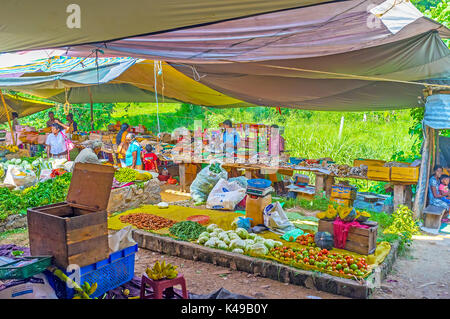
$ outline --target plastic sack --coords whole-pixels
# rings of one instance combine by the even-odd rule
[[[248,185],[247,180],[248,180],[247,178],[243,176],[238,176],[240,177],[236,177],[228,179],[229,182],[236,182],[242,187],[246,189]]]
[[[36,175],[33,170],[24,169],[18,166],[9,166],[6,175],[4,182],[4,183],[14,185],[18,187],[23,187],[25,188],[33,186],[36,183],[37,179]]]
[[[49,283],[46,276],[42,273],[34,276],[30,278],[23,280],[15,280],[7,283],[5,288],[0,290],[0,299],[58,299],[56,295],[54,290]]]
[[[228,174],[221,166],[219,174],[210,170],[210,167],[212,167],[212,163],[201,170],[197,175],[197,176],[191,185],[190,188],[191,197],[195,203],[206,202],[209,194],[214,187],[221,178],[227,180]]]
[[[233,227],[236,229],[237,228],[242,228],[246,230],[247,231],[249,231],[251,227],[251,220],[253,220],[252,218],[248,218],[239,216],[240,217],[235,218],[231,225]]]
[[[40,173],[39,180],[41,182],[45,181],[46,180],[53,178],[51,177],[52,169],[42,169]]]
[[[136,242],[132,237],[132,226],[126,226],[117,232],[113,234],[108,236],[108,240],[110,251],[110,253],[118,251],[134,245],[136,244]]]
[[[246,189],[241,187],[237,182],[229,182],[224,179],[220,179],[211,191],[207,199],[206,208],[213,209],[230,210],[234,210],[235,206],[245,197]]]
[[[293,230],[286,232],[281,238],[285,240],[286,241],[291,241],[290,239],[292,236],[293,238],[292,242],[293,240],[294,242],[297,238],[298,237],[304,234],[304,233],[305,232],[300,229],[293,229]]]
[[[291,230],[295,229],[295,226],[290,222],[283,209],[279,202],[275,202],[266,206],[263,213],[264,223],[265,226],[274,229],[280,230],[283,232],[287,232]]]

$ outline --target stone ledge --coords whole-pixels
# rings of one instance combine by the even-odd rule
[[[333,276],[323,273],[303,270],[263,259],[253,258],[248,256],[202,246],[188,242],[179,241],[172,238],[134,229],[133,232],[133,237],[137,242],[139,247],[165,254],[192,260],[205,262],[220,266],[263,276],[270,279],[293,284],[348,297],[353,298],[365,299],[369,297],[370,291],[369,287],[365,281],[361,283],[353,280]]]
[[[16,214],[12,214],[14,215],[9,215],[5,220],[1,221],[0,222],[0,232],[4,232],[5,231],[14,229],[27,227],[27,217],[26,215]]]

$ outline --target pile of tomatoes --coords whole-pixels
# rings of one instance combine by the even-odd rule
[[[311,234],[302,235],[297,237],[295,241],[300,244],[303,245],[313,247],[317,246],[316,245],[314,239],[314,234],[313,234],[309,233]]]
[[[270,250],[269,254],[277,259],[287,263],[296,263],[314,266],[320,269],[341,274],[352,275],[359,277],[364,276],[368,270],[368,265],[364,257],[356,258],[350,255],[345,255],[337,253],[332,253],[326,249],[320,249],[319,247],[299,248],[280,246],[281,247],[276,247]]]

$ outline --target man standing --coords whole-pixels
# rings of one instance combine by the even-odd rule
[[[49,127],[50,127],[54,124],[59,124],[55,121],[58,121],[59,123],[59,119],[56,119],[54,116],[54,112],[50,111],[51,112],[48,112],[49,119],[46,124],[48,128]]]
[[[236,157],[237,155],[237,148],[240,142],[240,137],[236,130],[232,128],[232,123],[230,120],[226,120],[222,123],[224,130],[223,136],[223,141],[225,156],[226,158],[230,153],[232,157]]]

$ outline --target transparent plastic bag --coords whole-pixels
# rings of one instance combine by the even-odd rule
[[[220,165],[219,168],[220,171],[212,171],[213,166],[211,166],[215,164],[210,164],[201,170],[191,185],[190,190],[191,196],[195,203],[206,202],[211,191],[220,179],[227,179],[228,174]],[[217,168],[217,166],[214,167]]]

